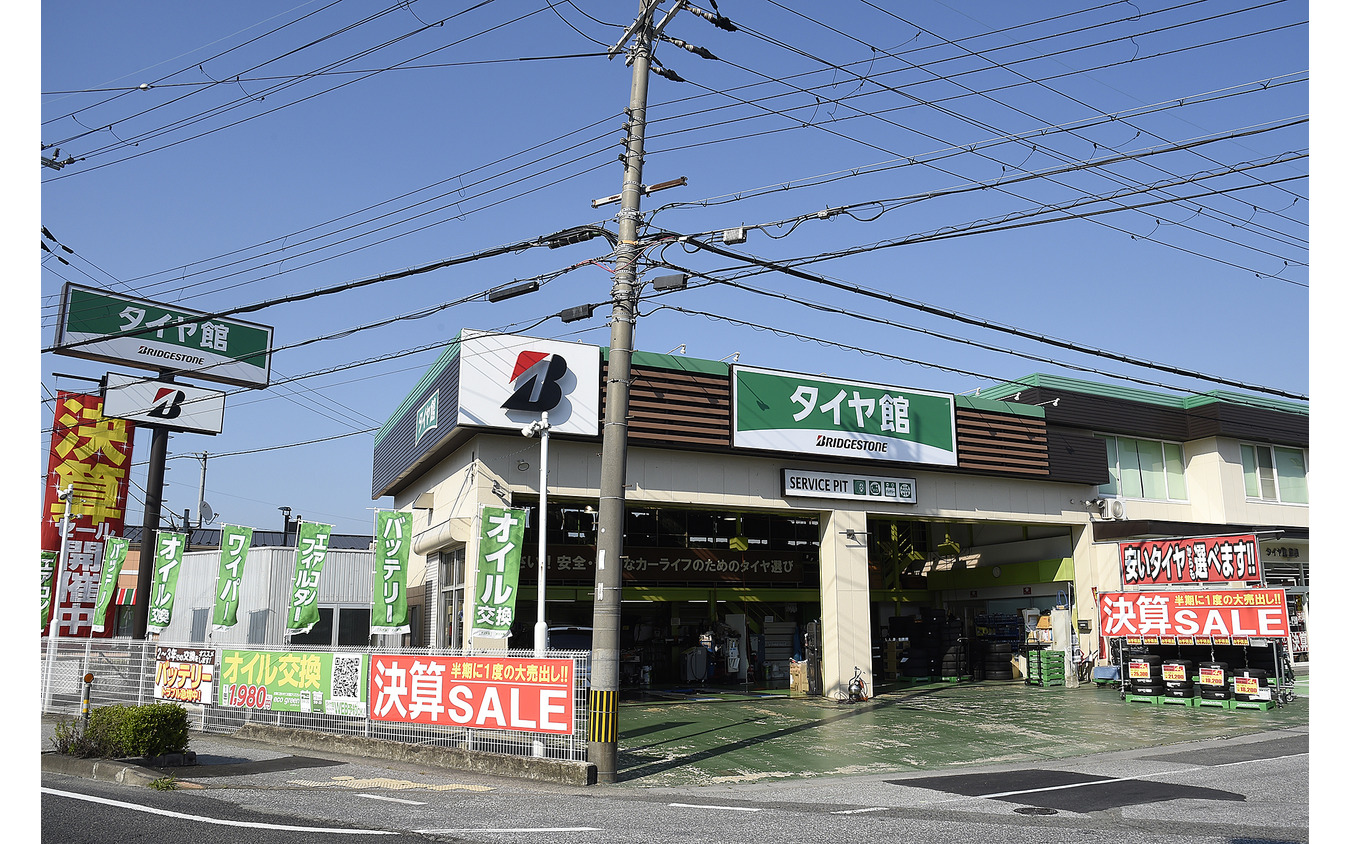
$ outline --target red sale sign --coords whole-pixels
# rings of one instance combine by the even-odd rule
[[[1177,637],[1242,637],[1249,636],[1283,638],[1291,635],[1284,589],[1254,589],[1250,590],[1231,590],[1106,593],[1099,596],[1099,629],[1104,637],[1144,636]]]
[[[370,680],[371,719],[407,723],[455,725],[474,728],[512,730],[570,735],[574,730],[575,663],[570,659],[548,659],[469,656],[371,655]]]

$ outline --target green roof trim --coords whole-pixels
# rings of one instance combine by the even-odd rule
[[[1044,408],[1036,406],[988,398],[983,395],[978,397],[969,395],[954,395],[956,406],[982,411],[1008,413],[1035,418],[1045,418]]]
[[[640,351],[633,351],[631,358],[632,365],[660,369],[726,376],[731,366],[724,362],[693,358],[683,355],[659,354]],[[610,347],[602,347],[601,351],[604,361],[609,361]]]
[[[421,395],[433,380],[454,360],[458,357],[462,332],[455,337],[432,365],[428,369],[413,389],[375,435],[374,444],[378,445],[383,438],[405,414],[412,405]]]
[[[1150,404],[1184,410],[1217,403],[1236,404],[1261,407],[1280,412],[1309,415],[1309,406],[1305,403],[1272,399],[1249,394],[1218,390],[1186,395],[1173,395],[1040,373],[1036,373],[980,391],[979,399],[1005,399],[1021,391],[1037,387],[1047,389],[1086,394]]]

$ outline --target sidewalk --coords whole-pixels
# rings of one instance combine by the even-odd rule
[[[620,703],[619,787],[658,787],[765,782],[780,779],[880,773],[909,773],[983,764],[1047,760],[1100,752],[1136,749],[1286,729],[1306,732],[1309,724],[1308,667],[1299,665],[1296,701],[1268,711],[1165,706],[1123,701],[1114,687],[1040,688],[1013,682],[941,683],[883,690],[874,700],[852,704],[823,699],[729,693],[665,694]],[[371,763],[356,741],[331,736],[302,749],[222,734],[193,733],[189,746],[196,756],[196,766],[156,768],[134,760],[75,760],[43,752],[43,770],[141,786],[169,776],[183,785],[214,780],[265,787],[276,773],[323,765],[326,776],[338,778],[346,767]],[[424,770],[437,763],[427,758],[385,759],[380,766]],[[55,718],[43,717],[42,751],[49,751]],[[480,771],[473,776],[501,776]]]

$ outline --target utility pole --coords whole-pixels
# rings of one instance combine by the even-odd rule
[[[639,17],[629,31],[633,38],[631,95],[628,110],[618,241],[615,251],[605,416],[602,437],[602,455],[593,618],[593,640],[589,716],[588,759],[596,766],[598,782],[608,785],[617,781],[617,712],[619,689],[619,637],[621,618],[622,569],[629,386],[636,305],[636,266],[640,253],[638,244],[647,98],[652,45],[652,17],[660,0],[639,0]]]

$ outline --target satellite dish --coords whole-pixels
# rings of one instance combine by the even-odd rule
[[[203,500],[200,504],[200,515],[204,522],[208,524],[212,522],[216,519],[216,514],[209,504]]]

